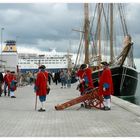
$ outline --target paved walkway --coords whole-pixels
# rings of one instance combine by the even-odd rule
[[[33,86],[29,86],[23,87],[18,89],[16,93],[17,99],[12,99],[8,97],[0,97],[0,136],[3,137],[136,137],[140,136],[140,107],[127,102],[122,100],[115,97],[112,98],[112,111],[105,111],[93,109],[78,108],[81,106],[79,104],[66,109],[61,111],[56,111],[54,107],[56,104],[63,103],[80,95],[78,91],[77,91],[75,86],[69,89],[61,89],[59,84],[58,86],[52,85],[50,94],[47,98],[46,107],[46,112],[39,112],[34,110],[35,99],[35,95],[33,91]],[[40,107],[39,100],[38,102],[38,108]]]

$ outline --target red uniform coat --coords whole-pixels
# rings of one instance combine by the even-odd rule
[[[10,89],[10,84],[12,80],[11,81],[12,78],[10,72],[9,74],[5,74],[4,78],[4,82],[8,85],[8,89]]]
[[[11,74],[5,74],[4,79],[4,81],[7,85],[9,82],[9,75]]]
[[[90,68],[87,68],[85,71],[85,75],[87,76],[88,80],[88,86],[89,88],[93,88],[93,83],[92,76],[92,72]]]
[[[99,94],[102,95],[109,95],[113,94],[113,86],[112,77],[111,70],[109,68],[105,68],[102,73],[99,79]],[[109,86],[109,88],[104,91],[103,88],[103,86],[106,82]]]
[[[85,70],[81,70],[81,69],[78,71],[76,75],[81,79],[83,79],[83,83],[81,88],[80,86],[80,92],[83,92],[85,89],[83,84],[84,84],[85,77],[87,77],[88,82],[88,86],[87,84],[88,88],[93,88],[92,76],[92,72],[90,68],[86,68]]]
[[[36,92],[37,96],[46,96],[47,92],[47,86],[48,76],[48,72],[43,71],[45,72],[40,71],[42,72],[38,72],[37,77],[35,84],[36,88],[37,88]]]

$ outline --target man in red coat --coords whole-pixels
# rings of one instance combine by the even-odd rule
[[[99,93],[102,97],[103,94],[104,98],[105,103],[104,101],[104,103],[105,107],[102,109],[106,110],[110,110],[111,108],[111,94],[113,94],[113,87],[112,76],[111,71],[108,66],[110,65],[108,63],[104,61],[105,62],[101,62],[101,63],[103,66],[103,71],[99,79]]]
[[[76,74],[78,78],[79,76],[79,80],[80,84],[79,86],[80,86],[79,89],[81,93],[82,96],[83,94],[83,93],[86,89],[90,89],[93,88],[92,76],[92,72],[90,68],[88,68],[87,64],[82,64],[80,67],[80,68],[77,73],[78,74]]]
[[[87,64],[82,64],[80,67],[80,69],[78,71],[76,75],[77,75],[78,78],[79,76],[79,80],[80,84],[78,86],[79,90],[82,96],[85,92],[85,91],[89,91],[87,90],[94,88],[92,78],[92,72],[90,68],[88,68]],[[82,107],[85,105],[81,104]]]
[[[39,99],[41,103],[41,108],[37,111],[41,112],[45,111],[45,106],[47,91],[47,86],[48,76],[48,72],[45,71],[45,66],[43,65],[42,64],[39,68],[39,73],[38,71],[37,76],[34,89],[35,89],[36,93],[36,96],[39,96]]]

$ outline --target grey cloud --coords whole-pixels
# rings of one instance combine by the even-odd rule
[[[28,48],[32,46],[32,47],[36,47],[41,50],[45,50],[51,48],[49,47],[54,47],[58,51],[67,51],[67,49],[70,45],[69,44],[70,39],[71,41],[72,47],[75,52],[78,49],[80,34],[80,33],[72,31],[72,29],[78,29],[82,28],[83,22],[83,4],[79,3],[68,4],[66,3],[34,3],[14,4],[16,3],[2,4],[1,2],[0,7],[0,20],[1,18],[0,27],[5,27],[4,34],[4,40],[11,39],[16,39],[16,36],[19,36],[18,41],[18,45],[24,46]],[[134,54],[136,57],[140,57],[138,51],[139,53],[140,40],[139,42],[140,27],[139,29],[140,21],[140,13],[139,15],[140,9],[140,4],[134,4],[132,3],[127,5],[128,14],[127,12],[126,14],[128,17],[127,21],[130,33],[131,32],[135,39],[134,39],[136,47],[134,49]],[[96,4],[92,4],[92,8],[89,10],[93,10],[94,5]],[[135,34],[137,34],[137,39],[135,35]],[[75,50],[76,46],[77,44],[77,49],[76,48]]]
[[[75,38],[77,35],[71,32],[73,26],[74,27],[76,23],[78,28],[79,24],[79,18],[80,12],[76,9],[77,10],[72,10],[72,6],[67,7],[69,6],[66,4],[26,4],[22,6],[22,4],[0,4],[0,7],[5,7],[0,9],[1,12],[0,16],[2,19],[3,23],[0,24],[5,28],[5,38],[12,37],[15,33],[15,36],[20,36],[20,43],[33,43],[37,42],[38,39],[51,40],[59,40],[66,39]],[[9,16],[7,12],[12,10],[13,14],[9,12]],[[74,37],[72,36],[70,35],[74,35]],[[77,13],[77,16],[73,16],[76,15]]]

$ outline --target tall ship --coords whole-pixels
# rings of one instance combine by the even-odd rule
[[[75,66],[79,64],[77,63],[82,61],[82,62],[89,65],[92,69],[93,70],[92,74],[94,86],[98,86],[98,79],[103,70],[101,63],[103,61],[107,61],[112,72],[112,75],[114,87],[114,95],[117,96],[134,96],[137,87],[138,77],[138,73],[134,62],[133,53],[133,46],[136,44],[132,42],[132,38],[128,30],[126,22],[126,16],[125,5],[121,3],[98,3],[94,5],[94,12],[93,16],[89,16],[89,4],[85,2],[84,7],[84,24],[83,31],[78,31],[82,33],[79,47]],[[80,61],[81,55],[85,54],[84,55],[84,59]],[[84,54],[82,50],[80,53],[81,48],[84,48]]]
[[[57,52],[55,51],[57,50],[54,49],[50,50],[50,51],[38,54],[39,53],[19,53],[18,56],[18,64],[20,72],[26,72],[30,71],[34,72],[32,71],[37,71],[39,66],[41,65],[45,65],[47,70],[51,72],[56,72],[62,69],[67,69],[68,67],[72,67],[72,63],[74,62],[73,57],[74,54],[65,52]]]

